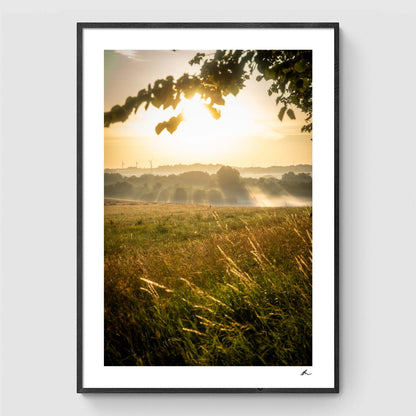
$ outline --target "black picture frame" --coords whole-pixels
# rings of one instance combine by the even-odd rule
[[[93,22],[78,22],[77,27],[77,389],[77,393],[254,393],[258,394],[273,393],[339,393],[339,387],[339,23],[327,22],[276,23],[272,22],[256,23],[195,23],[186,22],[180,23],[167,23],[105,22],[101,23]],[[274,28],[289,29],[332,29],[334,38],[334,196],[335,217],[334,226],[334,376],[334,387],[326,388],[170,388],[98,388],[85,387],[83,381],[83,255],[83,159],[83,48],[83,30],[88,29],[133,29],[131,28],[150,29],[193,29],[198,28],[217,29],[221,28],[262,29]]]

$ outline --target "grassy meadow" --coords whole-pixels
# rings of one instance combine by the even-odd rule
[[[209,365],[244,366],[304,366],[312,364],[312,227],[311,208],[284,208],[238,207],[137,202],[105,199],[105,365],[116,366]]]

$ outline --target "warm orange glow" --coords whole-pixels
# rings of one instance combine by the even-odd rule
[[[174,111],[171,107],[164,110],[150,105],[146,112],[143,105],[123,123],[116,123],[109,128],[104,129],[105,167],[120,167],[122,163],[132,166],[147,166],[149,160],[153,160],[154,166],[166,164],[216,163],[237,166],[264,166],[312,163],[312,143],[309,135],[300,131],[304,121],[304,115],[295,110],[296,120],[291,120],[286,117],[281,123],[278,118],[275,99],[267,94],[268,83],[251,79],[236,97],[232,95],[225,96],[225,105],[215,107],[222,112],[218,121],[212,117],[198,93],[191,100],[183,99]],[[123,103],[126,97],[139,88],[146,86],[150,81],[171,74],[176,78],[189,70],[188,62],[194,55],[196,51],[136,51],[135,56],[141,59],[136,59],[114,52],[108,52],[106,56],[107,70],[105,96],[105,110],[108,111],[113,105]],[[157,124],[168,120],[182,112],[186,118],[172,135],[166,129],[158,136],[155,131]]]
[[[253,129],[254,123],[250,116],[250,112],[240,103],[235,100],[228,99],[226,105],[221,108],[222,115],[219,120],[213,119],[208,110],[204,105],[204,101],[197,95],[193,99],[189,100],[184,99],[179,105],[177,110],[185,115],[186,120],[180,124],[177,131],[172,135],[165,131],[160,136],[170,137],[167,142],[169,153],[175,158],[180,155],[186,160],[193,161],[202,159],[216,160],[220,154],[224,157],[232,154],[235,150],[237,145],[241,145],[241,137],[248,134],[250,129]]]

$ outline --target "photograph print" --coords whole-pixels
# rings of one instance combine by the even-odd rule
[[[102,371],[144,376],[150,372],[199,371],[241,371],[248,368],[272,378],[273,371],[291,370],[306,388],[314,373],[315,318],[313,304],[315,274],[314,262],[315,202],[315,170],[313,152],[317,138],[314,134],[314,48],[185,49],[179,44],[177,48],[107,48],[103,50],[103,101],[101,148],[102,162],[101,219],[103,250],[101,270],[102,310]],[[188,381],[181,384],[110,384],[96,387],[112,388],[261,387],[248,384],[193,384]],[[265,387],[280,388],[300,387],[276,383]]]

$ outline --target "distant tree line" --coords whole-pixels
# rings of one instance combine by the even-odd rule
[[[305,200],[311,200],[312,194],[312,179],[310,175],[305,173],[296,174],[292,172],[284,174],[280,180],[274,177],[248,178],[242,178],[238,170],[228,166],[223,166],[214,174],[198,171],[188,172],[163,176],[159,175],[146,174],[139,176],[124,177],[118,173],[104,173],[104,197],[122,198],[150,202],[165,202],[222,205],[254,205],[255,203],[251,196],[253,192],[260,192],[273,197],[291,196]]]

